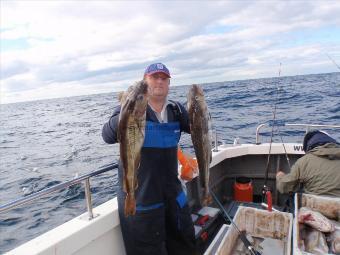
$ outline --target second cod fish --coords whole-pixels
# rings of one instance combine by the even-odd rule
[[[203,189],[203,199],[202,204],[206,205],[210,202],[211,198],[209,194],[209,168],[212,156],[211,155],[211,141],[210,137],[209,126],[210,118],[206,102],[205,101],[203,90],[197,85],[192,85],[189,91],[188,96],[188,109],[190,124],[190,128],[191,136],[198,164],[200,184]]]
[[[124,175],[123,178],[123,189],[126,193],[125,204],[125,216],[134,215],[136,211],[135,189],[137,188],[137,169],[139,168],[141,155],[141,151],[144,141],[146,117],[147,99],[147,83],[141,81],[131,87],[121,99],[121,110],[119,118],[118,131],[118,139],[120,143],[120,158],[122,163]]]

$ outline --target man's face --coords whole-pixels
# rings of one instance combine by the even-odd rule
[[[153,97],[162,98],[166,98],[166,97],[168,94],[169,89],[170,79],[166,74],[162,73],[153,73],[155,74],[147,75],[146,75],[145,79],[148,85],[148,92],[149,96]]]

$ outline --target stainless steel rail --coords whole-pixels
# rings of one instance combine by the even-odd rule
[[[288,123],[284,125],[287,126],[297,126],[304,127],[306,128],[306,132],[308,132],[310,128],[340,128],[340,125],[331,125],[315,124],[298,124]]]
[[[301,124],[285,123],[284,126],[291,127],[291,126],[296,127],[305,127],[306,131],[306,133],[308,132],[310,128],[323,128],[327,129],[336,128],[340,128],[340,125],[333,125],[315,124]],[[260,130],[267,124],[261,124],[257,127],[256,131],[256,135],[255,140],[256,144],[261,144],[260,137]]]
[[[261,124],[257,127],[256,132],[256,144],[260,144],[259,133],[261,128],[265,126],[265,124]]]
[[[217,130],[215,127],[215,138],[214,136],[215,140],[214,143],[215,143],[213,151],[216,152],[220,151],[218,149],[218,139],[217,134]]]
[[[117,163],[113,163],[105,166],[103,166],[96,170],[73,179],[53,186],[49,188],[45,189],[24,197],[15,200],[2,205],[0,205],[0,213],[3,213],[20,206],[31,202],[37,199],[47,195],[80,183],[85,180],[85,188],[86,202],[90,221],[93,217],[92,204],[91,195],[90,184],[89,180],[90,178],[119,167]]]

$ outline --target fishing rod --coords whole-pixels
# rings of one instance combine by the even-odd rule
[[[270,163],[271,151],[273,140],[274,131],[275,125],[277,108],[277,104],[279,99],[279,95],[280,89],[278,85],[277,84],[276,96],[274,104],[272,127],[270,141],[269,153],[268,153],[266,169],[265,174],[265,180],[264,185],[262,190],[263,196],[262,195],[263,200],[266,195],[270,195],[271,189],[267,186],[269,171]],[[277,125],[277,131],[284,149],[285,155],[289,168],[291,168],[290,160],[280,131],[279,125]],[[280,62],[278,77],[281,77],[281,71],[282,63]]]
[[[281,142],[284,150],[286,159],[290,170],[291,167],[290,160],[287,152],[286,147],[283,140],[280,130],[279,125],[277,125],[277,130],[278,134],[280,137]],[[281,75],[281,67],[282,63],[280,63],[279,74],[279,78]],[[279,91],[279,88],[278,89]]]
[[[278,100],[279,96],[279,88],[277,85],[277,90],[276,97],[274,103],[273,118],[272,123],[272,127],[270,139],[270,144],[269,151],[267,159],[266,169],[265,174],[265,181],[263,189],[263,193],[264,193],[269,190],[268,186],[267,185],[269,171],[269,167],[271,152],[272,145],[273,139],[274,130],[276,117],[277,105]],[[280,78],[281,70],[281,66],[282,64],[280,63],[279,72],[279,76]]]
[[[236,224],[231,218],[227,212],[224,207],[218,199],[215,193],[211,190],[210,189],[210,194],[211,194],[214,200],[217,204],[223,213],[224,218],[226,221],[227,223],[229,219],[229,221],[233,226],[235,228],[239,235],[241,240],[245,246],[249,251],[251,255],[261,255],[261,253],[255,249],[253,245],[251,243],[247,238],[244,232],[240,231]]]
[[[222,204],[219,200],[216,195],[212,190],[213,189],[209,188],[209,191],[212,196],[213,199],[216,203],[220,209],[223,213],[223,217],[226,222],[229,223],[230,222],[234,227],[238,233],[242,242],[249,251],[251,255],[261,255],[261,253],[255,249],[253,245],[251,243],[247,238],[244,232],[241,232],[240,230],[232,219],[227,212]],[[209,122],[211,129],[214,125],[213,120],[211,115],[209,111],[210,122],[210,124]]]
[[[334,65],[340,70],[340,67],[331,56],[327,53],[324,54],[331,60],[331,63],[332,61]]]
[[[291,166],[289,157],[287,152],[286,147],[283,140],[282,136],[280,132],[279,126],[277,126],[277,131],[280,137],[281,142],[284,149],[285,155],[289,168],[290,170],[291,168]]]

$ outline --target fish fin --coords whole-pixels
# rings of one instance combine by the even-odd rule
[[[211,195],[207,194],[209,195],[205,195],[203,198],[202,204],[203,206],[207,206],[211,204],[212,203],[212,199]]]
[[[137,121],[137,126],[140,134],[142,134],[144,140],[145,136],[145,127],[144,125],[139,125],[142,123],[138,122]],[[141,129],[143,129],[144,127],[144,130]]]
[[[212,199],[211,195],[209,193],[209,188],[203,188],[203,193],[202,204],[203,206],[207,206],[211,204],[213,200]]]
[[[119,133],[121,133],[118,128],[117,133],[117,140],[120,144],[121,140],[121,134]]]
[[[131,215],[135,215],[136,211],[136,201],[134,195],[130,194],[127,194],[126,198],[125,199],[125,215],[126,217]]]
[[[134,171],[135,176],[134,177],[135,181],[134,185],[134,189],[135,191],[138,187],[137,172],[140,166],[140,160],[141,156],[142,155],[138,154],[136,159],[135,160],[135,173]]]
[[[126,174],[124,166],[123,169],[123,180],[122,178],[123,182],[123,190],[126,194],[128,192],[127,187],[128,189],[128,180],[126,178]]]
[[[124,176],[123,179],[124,180],[123,183],[123,191],[126,192],[127,192],[127,186]]]
[[[118,100],[121,104],[122,103],[123,95],[124,95],[124,91],[122,91],[118,93]]]
[[[212,151],[210,149],[210,156],[209,165],[212,161]]]
[[[140,152],[139,155],[138,153],[135,159],[134,164],[136,171],[134,172],[137,172],[138,168],[139,170],[141,158]]]
[[[120,123],[120,115],[119,117],[118,122],[117,133],[116,131],[117,136],[117,140],[120,144],[121,139],[119,138],[121,138]]]

